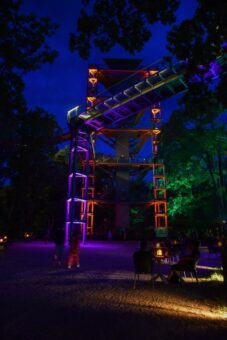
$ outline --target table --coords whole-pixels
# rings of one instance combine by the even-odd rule
[[[160,278],[162,282],[168,283],[168,280],[165,275],[162,274],[161,265],[162,267],[162,262],[163,260],[171,257],[169,254],[169,249],[168,247],[158,246],[160,245],[156,246],[152,248],[152,254],[157,264],[157,274],[152,277],[152,281],[157,281],[158,278]]]

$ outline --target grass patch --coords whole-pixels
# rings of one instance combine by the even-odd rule
[[[218,270],[220,271],[216,271],[211,274],[209,278],[209,281],[213,281],[224,282],[224,279],[222,270]]]

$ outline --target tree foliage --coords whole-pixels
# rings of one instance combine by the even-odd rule
[[[60,171],[59,162],[55,160],[55,156],[57,149],[53,142],[53,137],[59,129],[54,118],[49,114],[39,109],[26,112],[20,119],[20,124],[18,127],[19,145],[14,146],[15,150],[9,159],[7,172],[8,180],[5,186],[8,192],[7,207],[8,207],[5,218],[12,234],[21,234],[22,231],[31,230],[35,231],[40,235],[42,230],[46,229],[48,220],[54,215],[58,213],[58,207],[50,203],[54,200],[57,201],[61,200],[65,197],[66,177],[64,171]],[[57,190],[61,192],[56,196],[52,193]],[[64,186],[62,186],[62,178],[64,178]]]
[[[167,35],[167,49],[179,60],[187,60],[187,70],[185,76],[190,80],[193,75],[204,82],[206,81],[208,86],[208,79],[206,80],[206,75],[208,72],[214,77],[221,73],[221,75],[218,80],[218,83],[214,91],[218,99],[225,109],[227,108],[226,102],[227,92],[226,88],[227,76],[226,70],[227,26],[226,22],[227,12],[227,3],[223,0],[212,1],[201,0],[197,0],[197,8],[192,19],[183,21],[179,25],[175,25]],[[195,87],[192,86],[189,90],[190,95]],[[216,62],[222,58],[219,64]]]
[[[77,24],[76,33],[72,33],[70,37],[70,47],[72,51],[77,50],[82,58],[88,59],[90,53],[90,49],[94,46],[98,47],[103,52],[108,52],[113,46],[117,44],[121,46],[131,53],[141,51],[145,43],[151,38],[152,34],[150,24],[160,21],[164,25],[175,22],[175,12],[179,5],[179,0],[118,0],[97,0],[93,1],[85,0],[83,4]]]
[[[20,9],[22,2],[21,0],[2,0],[0,7],[1,26],[0,37],[0,54],[1,60],[0,64],[1,72],[12,71],[17,74],[22,75],[33,70],[40,68],[44,63],[53,62],[58,52],[52,50],[48,45],[46,40],[54,34],[57,27],[57,25],[52,23],[48,17],[38,18],[33,14],[25,15],[21,13]]]
[[[59,134],[60,129],[54,116],[39,108],[31,110],[28,107],[24,97],[24,90],[25,86],[23,76],[29,72],[39,69],[45,63],[52,63],[58,53],[48,46],[47,39],[54,34],[57,26],[51,22],[49,18],[38,18],[33,14],[24,15],[21,11],[22,0],[2,0],[0,6],[1,27],[0,34],[0,128],[1,132],[0,145],[0,183],[1,207],[0,228],[7,228],[11,235],[17,235],[27,229],[36,229],[39,234],[42,229],[46,228],[48,216],[60,209],[55,206],[50,208],[52,193],[61,181],[59,171],[64,179],[65,166],[59,166],[59,162],[55,160],[56,147],[53,142],[55,134]],[[63,186],[59,190],[63,191]],[[62,196],[62,192],[58,198]]]
[[[162,156],[164,157],[167,170],[167,182],[169,206],[169,213],[175,220],[181,216],[187,219],[187,225],[205,225],[210,226],[221,222],[221,220],[226,218],[227,204],[227,174],[226,170],[227,166],[226,160],[227,140],[226,138],[227,126],[225,122],[220,120],[217,114],[221,112],[220,106],[216,105],[216,119],[213,118],[214,114],[214,108],[209,106],[209,98],[200,97],[201,106],[206,107],[207,116],[202,114],[198,117],[195,113],[194,120],[189,111],[188,115],[187,105],[182,105],[181,109],[177,110],[173,112],[170,120],[164,129],[162,152]],[[208,119],[210,112],[210,120]],[[204,119],[200,119],[201,115]]]
[[[1,98],[0,103],[0,127],[1,133],[0,150],[1,167],[4,168],[19,142],[18,128],[22,123],[21,119],[26,111],[29,111],[24,96],[24,86],[23,75],[29,72],[37,69],[44,63],[52,63],[58,53],[51,49],[46,42],[47,38],[53,35],[56,29],[56,25],[51,23],[49,18],[44,18],[38,19],[34,14],[26,15],[22,14],[20,10],[22,1],[18,0],[2,0],[0,6],[1,27],[0,34],[0,94]]]
[[[227,35],[226,14],[227,16],[227,5],[226,1],[220,0],[213,1],[201,0],[197,0],[197,8],[192,19],[184,21],[178,25],[175,25],[167,36],[167,48],[180,60],[188,60],[191,66],[206,65],[209,67],[209,63],[217,57],[221,55],[225,46]]]

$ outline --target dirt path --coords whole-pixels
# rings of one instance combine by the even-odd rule
[[[72,272],[65,268],[57,269],[53,267],[53,245],[48,243],[15,244],[9,248],[0,261],[0,324],[0,340],[7,340],[75,340],[86,339],[103,340],[122,339],[126,340],[149,339],[214,339],[222,340],[227,339],[227,319],[224,319],[218,308],[225,300],[225,294],[221,286],[203,283],[199,285],[188,283],[181,286],[167,285],[158,281],[153,289],[148,281],[141,282],[136,290],[132,290],[133,282],[133,272],[131,256],[138,243],[116,243],[94,242],[81,249],[81,268]]]

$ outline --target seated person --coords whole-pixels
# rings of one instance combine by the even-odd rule
[[[133,260],[136,274],[148,273],[152,273],[152,255],[151,251],[147,250],[147,242],[145,241],[141,241],[140,244],[140,249],[133,254]]]
[[[199,250],[199,245],[196,243],[189,243],[186,248],[186,251],[184,255],[179,259],[178,263],[175,264],[171,266],[171,271],[169,275],[168,280],[171,282],[176,282],[180,280],[182,280],[180,276],[180,272],[185,271],[194,271],[196,262],[199,258],[200,255]]]

